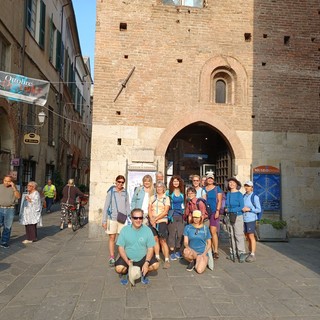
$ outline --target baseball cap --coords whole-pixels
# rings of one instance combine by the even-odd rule
[[[214,173],[213,172],[209,172],[206,176],[207,179],[210,178],[214,179]]]
[[[202,214],[200,210],[195,210],[192,212],[192,216],[198,218],[199,218],[203,215]]]
[[[252,187],[253,187],[253,182],[249,180],[245,182],[244,185],[246,185]]]

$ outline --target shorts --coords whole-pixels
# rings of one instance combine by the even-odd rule
[[[168,238],[168,231],[167,224],[166,222],[163,222],[156,224],[156,228],[155,228],[150,225],[149,226],[154,236],[158,236],[159,238],[166,239]]]
[[[253,222],[244,222],[244,233],[248,233],[249,234],[255,233],[256,227],[256,221],[251,221]]]
[[[115,265],[116,266],[120,265],[126,267],[128,270],[128,266],[127,263],[123,260],[121,256],[116,260]],[[139,266],[141,269],[145,262],[146,256],[144,256],[141,260],[136,262],[134,260],[133,265],[135,266]],[[155,263],[159,261],[154,257],[154,254],[150,260],[149,266],[153,265]],[[130,259],[129,256],[128,258]]]
[[[124,226],[124,224],[118,223],[120,222],[114,220],[108,219],[107,222],[107,229],[104,231],[108,234],[119,234],[121,230]]]
[[[210,227],[212,227],[212,226],[217,228],[217,230],[219,229],[220,225],[220,216],[216,219],[214,218],[215,214],[216,213],[213,213],[210,218]]]

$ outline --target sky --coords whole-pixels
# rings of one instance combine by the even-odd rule
[[[76,17],[78,33],[80,41],[82,56],[90,56],[90,62],[92,78],[94,78],[94,57],[95,35],[96,13],[96,0],[72,0],[73,5]]]

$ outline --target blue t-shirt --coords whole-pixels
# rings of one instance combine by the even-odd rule
[[[174,216],[182,215],[184,211],[184,198],[183,194],[181,194],[178,196],[176,196],[173,192],[170,196],[171,204],[171,208],[169,209],[174,209],[173,217]],[[169,196],[169,192],[165,193]]]
[[[211,239],[211,235],[208,227],[204,225],[202,228],[195,228],[191,223],[184,228],[184,236],[187,236],[188,238],[190,248],[196,251],[198,255],[199,254],[201,254],[205,251],[206,243],[207,239]]]
[[[150,228],[144,225],[142,225],[139,229],[135,229],[132,225],[124,226],[120,232],[117,242],[117,245],[123,247],[125,251],[128,258],[136,262],[141,260],[146,255],[148,248],[152,248],[155,244],[154,237]]]
[[[253,196],[254,206],[252,203],[251,199],[252,195],[252,191],[250,194],[244,194],[243,199],[244,197],[244,205],[245,207],[249,207],[251,210],[248,212],[244,212],[243,214],[244,218],[244,222],[249,222],[256,221],[257,219],[257,213],[260,213],[261,211],[261,207],[259,197],[256,195]]]
[[[207,196],[207,201],[210,206],[211,209],[214,214],[216,210],[217,198],[218,193],[221,193],[222,195],[222,191],[220,187],[219,186],[215,186],[215,188],[209,191],[206,190]]]
[[[244,201],[242,193],[239,191],[235,191],[237,192],[229,192],[227,193],[226,202],[225,204],[228,210],[228,213],[237,213],[237,215],[241,215],[243,214],[242,210],[244,206]]]

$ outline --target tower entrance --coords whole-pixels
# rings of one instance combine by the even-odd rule
[[[218,130],[206,123],[199,121],[185,127],[174,136],[169,145],[166,152],[166,175],[169,182],[171,175],[180,175],[186,184],[191,184],[190,177],[195,174],[204,175],[209,171],[213,171],[215,175],[215,180],[218,185],[224,189],[224,181],[232,175],[233,152],[225,139]]]

